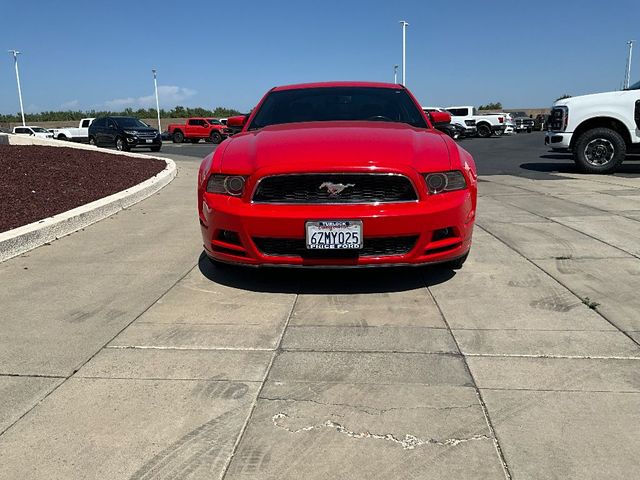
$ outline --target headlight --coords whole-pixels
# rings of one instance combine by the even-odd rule
[[[467,186],[465,178],[461,171],[451,171],[447,172],[431,173],[425,175],[425,179],[427,184],[429,194],[434,194],[465,189]]]
[[[138,134],[138,132],[134,130],[125,130],[124,132],[125,134],[134,135],[134,136]]]
[[[216,193],[239,197],[243,195],[246,179],[246,177],[234,175],[229,176],[225,175],[211,175],[207,183],[207,187],[206,191],[209,193]]]

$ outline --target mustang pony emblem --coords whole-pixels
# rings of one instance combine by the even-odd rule
[[[334,197],[339,195],[343,191],[347,188],[356,186],[353,184],[343,184],[341,183],[337,184],[330,182],[323,182],[318,189],[326,188],[330,196]]]

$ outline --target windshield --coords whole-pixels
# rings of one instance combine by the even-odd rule
[[[33,132],[42,133],[48,133],[48,131],[41,127],[31,127],[31,128]]]
[[[116,123],[122,128],[150,128],[146,124],[136,118],[123,117],[121,118],[115,118]]]
[[[222,123],[219,120],[215,119],[207,119],[207,122],[212,125],[218,125]]]
[[[629,87],[628,90],[640,90],[640,81],[637,82]]]
[[[373,87],[322,87],[314,88],[284,90],[271,92],[264,101],[249,127],[250,130],[278,124],[305,122],[338,121],[378,121],[404,123],[420,128],[428,128],[423,115],[405,90]]]

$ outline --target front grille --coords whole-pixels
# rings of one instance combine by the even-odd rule
[[[154,132],[139,132],[135,135],[142,138],[155,138],[157,134]]]
[[[323,204],[376,203],[404,202],[417,200],[417,195],[410,180],[403,175],[387,174],[295,174],[291,175],[279,175],[262,178],[253,196],[253,201],[259,203]],[[338,192],[335,188],[342,190]]]
[[[349,258],[383,256],[403,255],[408,253],[414,246],[417,240],[418,236],[403,236],[399,237],[384,237],[364,238],[363,243],[363,248],[358,250],[328,250],[324,249],[320,250],[308,250],[304,239],[253,237],[253,240],[260,252],[265,255],[310,258]]]

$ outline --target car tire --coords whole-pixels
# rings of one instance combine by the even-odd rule
[[[172,140],[173,140],[173,143],[183,143],[184,139],[184,135],[181,131],[177,131],[175,132],[174,132]]]
[[[626,152],[626,144],[620,133],[608,128],[597,128],[587,131],[580,135],[574,146],[574,160],[580,170],[586,173],[604,174],[613,172],[622,163],[625,158]]]
[[[58,140],[62,141],[66,141],[69,139],[64,135],[60,134],[57,138]]]
[[[491,129],[490,125],[485,123],[480,123],[482,124],[477,125],[477,135],[482,138],[487,138],[491,136]]]
[[[128,151],[129,147],[125,139],[121,137],[117,137],[115,141],[115,145],[117,150],[120,151]]]
[[[532,133],[532,128],[527,128],[527,133]]]
[[[221,143],[223,139],[221,134],[217,131],[212,131],[210,134],[210,139],[213,144],[217,144]]]

